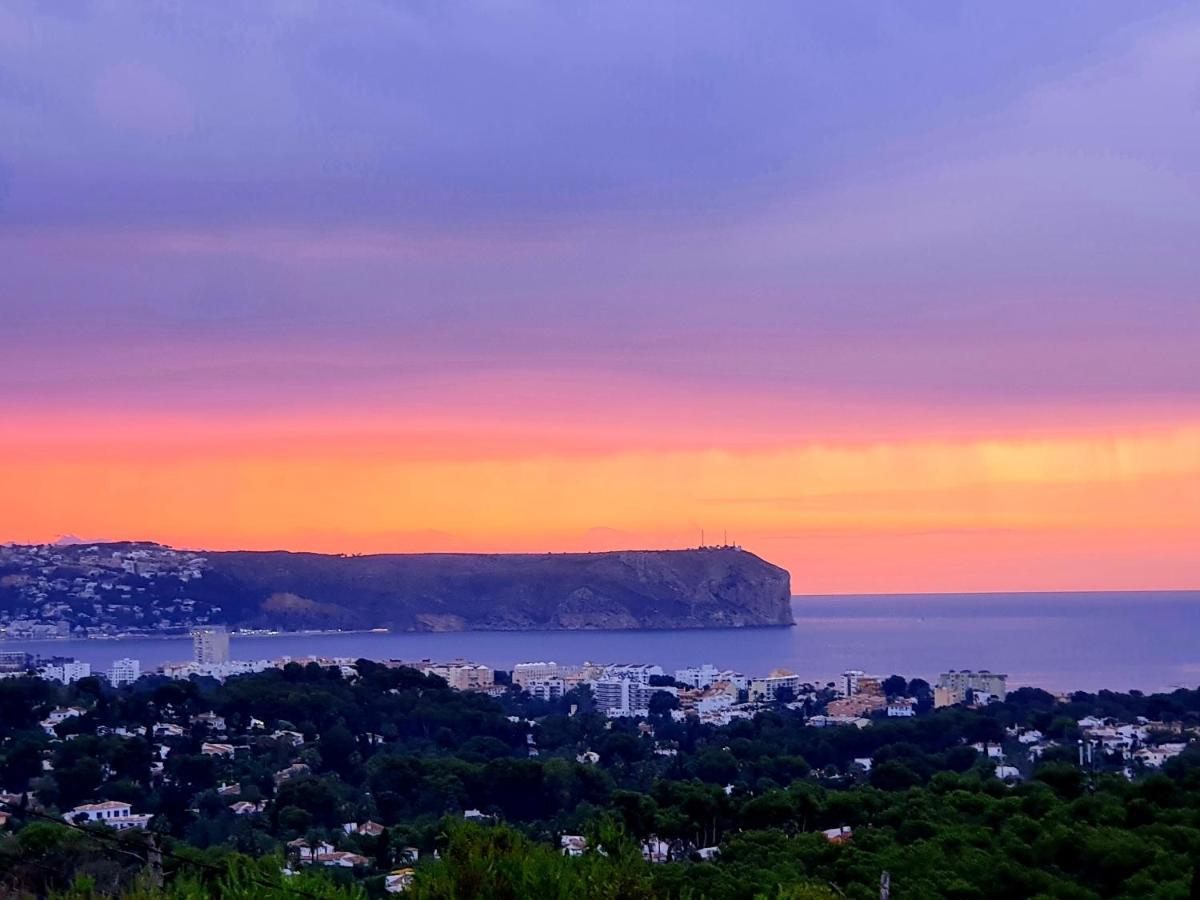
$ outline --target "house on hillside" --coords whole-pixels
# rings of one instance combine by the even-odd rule
[[[409,867],[405,867],[393,871],[385,877],[384,888],[387,893],[397,893],[406,891],[412,886],[415,876],[414,868]]]
[[[575,857],[581,856],[587,851],[587,841],[585,837],[578,835],[569,835],[563,834],[560,839],[560,844],[562,855],[566,856]]]
[[[134,814],[129,803],[109,800],[98,803],[79,805],[65,813],[63,817],[67,822],[87,824],[92,823],[102,824],[116,830],[145,829],[151,817],[150,815]]]
[[[308,765],[301,763],[295,763],[275,773],[276,774],[272,777],[277,787],[288,780],[310,774],[311,771]]]

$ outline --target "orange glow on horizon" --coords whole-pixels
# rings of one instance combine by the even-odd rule
[[[544,444],[489,432],[416,431],[425,436],[408,439],[403,428],[269,427],[220,439],[220,429],[180,428],[147,420],[134,428],[80,428],[72,444],[65,425],[51,432],[31,425],[0,450],[0,538],[39,542],[67,532],[91,539],[150,539],[186,547],[311,550],[328,552],[555,551],[694,546],[703,527],[714,541],[724,529],[745,547],[790,569],[796,593],[912,591],[1195,588],[1200,576],[1200,424],[1127,431],[997,435],[933,440],[917,438],[819,443],[785,435],[733,449],[711,449],[684,441],[677,447],[587,440],[587,433],[547,433]]]

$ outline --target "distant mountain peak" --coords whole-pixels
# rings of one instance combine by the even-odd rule
[[[69,534],[60,535],[51,545],[62,547],[84,544],[105,543],[106,541],[84,539],[74,535]]]

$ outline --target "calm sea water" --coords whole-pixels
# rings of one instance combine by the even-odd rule
[[[1034,685],[1053,690],[1141,689],[1151,691],[1200,686],[1200,591],[1173,592],[1032,593],[811,596],[793,598],[796,627],[676,631],[480,632],[437,634],[364,634],[233,637],[230,654],[239,660],[315,655],[415,660],[463,657],[502,669],[528,660],[657,662],[667,670],[706,662],[756,675],[781,666],[813,680],[828,680],[847,668],[930,679],[948,668],[983,668],[1010,674],[1010,686]],[[128,656],[140,659],[144,669],[191,657],[189,639],[159,639],[11,642],[4,646],[47,655],[69,655],[105,668],[113,659]]]

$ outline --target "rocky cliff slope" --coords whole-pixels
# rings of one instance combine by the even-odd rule
[[[791,624],[789,573],[751,554],[734,548],[570,554],[428,554],[349,556],[283,552],[223,552],[183,551],[151,543],[123,542],[86,545],[0,545],[0,630],[17,637],[183,632],[205,623],[284,628],[389,628],[406,630],[707,628]]]
[[[416,630],[467,630],[695,628],[791,625],[789,573],[743,550],[722,548],[675,551],[626,551],[584,554],[435,554],[343,556],[280,552],[229,552],[208,554],[207,589],[223,585],[237,602],[226,607],[233,616],[247,623],[376,627]]]

